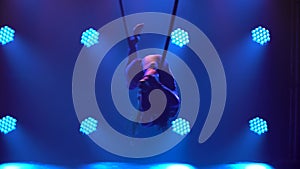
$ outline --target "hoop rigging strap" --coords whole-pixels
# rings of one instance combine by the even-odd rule
[[[173,29],[175,20],[178,7],[178,4],[179,0],[175,0],[174,3],[173,9],[172,11],[172,15],[169,27],[168,34],[164,48],[163,55],[162,53],[162,58],[161,65],[159,65],[160,69],[164,64],[166,56],[169,46],[171,38],[171,36],[170,38]]]
[[[121,16],[122,14],[123,21],[125,32],[127,37],[129,38],[129,33],[126,20],[125,18],[125,14],[124,9],[123,2],[124,1],[120,0],[119,1],[121,12]],[[129,39],[127,39],[128,41],[129,44]]]

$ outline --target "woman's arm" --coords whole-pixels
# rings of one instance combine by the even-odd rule
[[[139,80],[143,77],[140,72],[142,71],[142,63],[141,59],[139,59],[137,54],[138,46],[138,42],[140,39],[140,34],[144,26],[144,24],[138,24],[134,27],[133,31],[134,35],[130,37],[128,37],[129,50],[128,53],[128,59],[126,69],[125,71],[126,75],[127,82],[129,89],[133,89],[137,87],[138,87]]]
[[[128,56],[128,60],[127,65],[128,65],[138,57],[136,52],[138,48],[137,44],[140,39],[140,33],[141,33],[144,26],[144,25],[142,22],[141,24],[137,24],[133,29],[133,36],[129,37],[128,38],[129,49]]]

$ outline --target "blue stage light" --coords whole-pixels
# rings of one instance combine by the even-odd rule
[[[196,168],[188,164],[172,163],[164,163],[162,164],[156,164],[152,165],[149,167],[144,167],[142,168],[157,169],[194,169]]]
[[[244,169],[273,169],[273,167],[269,166],[271,165],[260,163],[256,163],[258,164],[249,164],[244,167]]]
[[[5,116],[7,117],[2,117],[4,118],[0,119],[0,131],[5,134],[6,134],[16,129],[16,124],[17,120],[14,118],[10,116]]]
[[[260,135],[267,132],[268,130],[267,122],[264,120],[258,117],[255,118],[249,121],[249,124],[250,130],[258,134],[259,135]]]
[[[273,167],[267,164],[261,163],[255,163],[241,162],[243,163],[239,163],[233,164],[225,165],[219,168],[223,168],[238,169],[274,169]],[[220,167],[215,167],[218,168]]]
[[[98,43],[99,41],[98,42],[99,37],[99,33],[95,30],[92,28],[89,29],[82,33],[81,39],[81,43],[87,47],[90,47]]]
[[[187,164],[171,164],[165,167],[164,168],[165,169],[196,169],[192,166]],[[163,166],[162,168],[160,169],[163,169]]]
[[[251,164],[253,165],[249,165],[244,168],[246,169],[266,169],[266,167],[262,165],[258,164]]]
[[[261,26],[257,27],[256,29],[252,30],[252,39],[253,41],[258,43],[262,45],[266,44],[267,43],[271,40],[270,38],[270,34],[269,30],[266,29]]]
[[[180,118],[177,119],[172,122],[172,130],[176,133],[181,135],[185,135],[189,133],[190,131],[190,125],[188,121],[184,119]]]
[[[0,42],[3,46],[4,45],[14,40],[14,37],[15,31],[11,28],[7,26],[3,26],[5,27],[1,27],[0,32]]]
[[[88,119],[83,120],[80,126],[80,132],[81,132],[87,135],[95,131],[96,131],[97,126],[98,122],[98,121],[90,117],[86,118]]]
[[[179,28],[175,30],[171,33],[171,37],[172,43],[180,47],[184,47],[183,46],[188,44],[189,42],[189,37],[188,32],[185,31]]]

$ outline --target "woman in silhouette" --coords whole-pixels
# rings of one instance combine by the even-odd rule
[[[177,89],[175,80],[167,62],[162,63],[162,56],[159,54],[148,55],[143,58],[138,58],[136,51],[137,51],[137,44],[140,39],[140,34],[143,28],[144,24],[139,24],[134,27],[134,36],[128,37],[129,47],[129,51],[128,60],[126,68],[126,73],[128,85],[129,89],[139,88],[138,100],[139,106],[139,111],[141,111],[137,116],[137,121],[141,123],[144,126],[151,126],[155,125],[164,130],[171,126],[171,122],[177,118],[179,106],[180,106],[180,100],[177,93]],[[158,112],[146,112],[151,106],[149,100],[149,95],[154,89],[158,89],[162,91],[165,95],[167,99],[166,107],[161,115],[155,119],[149,122],[149,118],[154,117],[154,113]],[[161,98],[154,98],[159,100]]]

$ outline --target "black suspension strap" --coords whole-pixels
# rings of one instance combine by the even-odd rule
[[[171,34],[173,29],[176,16],[178,7],[179,0],[175,0],[174,3],[173,9],[172,11],[172,15],[169,27],[168,34],[164,48],[164,50],[162,55],[161,66],[160,64],[159,69],[160,67],[161,69],[164,64],[166,57],[170,42],[171,38]]]

